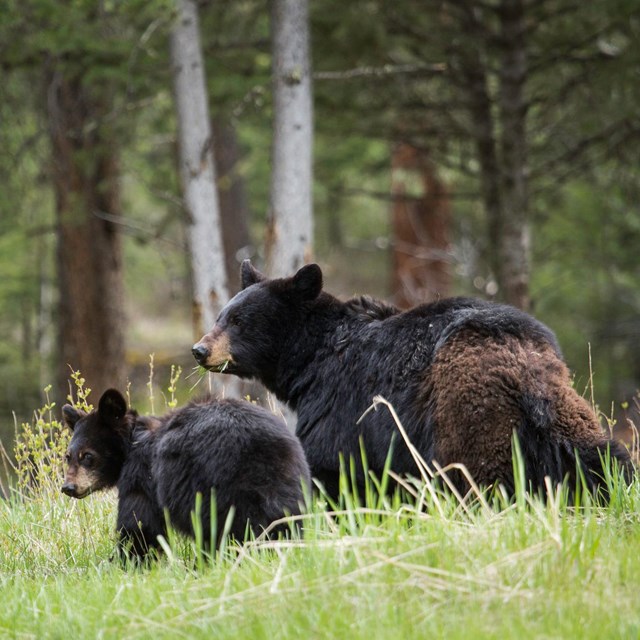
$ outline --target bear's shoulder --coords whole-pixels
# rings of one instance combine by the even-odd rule
[[[367,295],[361,295],[352,297],[344,302],[344,306],[348,313],[367,320],[382,320],[395,315],[401,312],[399,308],[385,301],[377,299]]]

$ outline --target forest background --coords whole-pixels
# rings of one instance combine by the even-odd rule
[[[592,385],[601,409],[622,424],[633,414],[640,381],[640,179],[640,7],[637,0],[467,0],[459,1],[312,0],[309,4],[310,77],[313,94],[313,214],[312,256],[322,265],[329,291],[344,296],[368,292],[405,306],[445,295],[466,294],[507,301],[529,310],[555,330],[581,393]],[[80,368],[96,392],[131,379],[133,390],[144,395],[151,353],[157,378],[168,382],[171,363],[192,370],[190,345],[200,336],[202,321],[194,311],[189,229],[193,222],[182,197],[171,43],[177,4],[168,1],[8,0],[0,14],[0,291],[0,436],[5,442],[13,436],[14,420],[26,419],[43,401],[43,389],[53,383],[53,399],[62,405],[71,368]],[[228,291],[238,290],[238,265],[246,256],[265,269],[273,215],[272,136],[275,113],[272,33],[276,16],[265,1],[207,0],[197,3],[206,76]],[[74,347],[92,355],[103,367],[74,361]],[[93,311],[84,334],[69,319]],[[119,362],[119,372],[110,379],[108,360]],[[301,83],[295,72],[288,77],[292,86]]]

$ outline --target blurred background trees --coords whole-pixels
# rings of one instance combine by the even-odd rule
[[[268,273],[275,277],[287,276],[311,260],[313,237],[312,180],[313,122],[311,76],[311,66],[309,56],[309,21],[308,0],[271,0],[270,27],[272,50],[272,88],[273,134],[272,138],[270,196],[265,248]]]
[[[284,187],[277,187],[274,124],[282,113],[275,98],[278,76],[287,91],[313,81],[313,198],[299,215],[313,216],[313,253],[323,266],[330,290],[342,295],[369,292],[406,306],[443,295],[470,294],[503,300],[529,309],[556,330],[581,392],[589,381],[589,344],[597,398],[607,413],[632,399],[640,384],[640,263],[635,252],[640,240],[639,156],[640,112],[640,8],[635,0],[471,0],[453,1],[313,0],[309,5],[310,74],[303,64],[279,76],[276,43],[278,2],[207,0],[197,3],[213,139],[201,149],[203,161],[213,157],[222,247],[227,282],[216,284],[236,292],[238,265],[245,256],[266,267],[266,243]],[[190,207],[182,195],[170,41],[178,6],[174,0],[139,2],[9,0],[0,17],[0,179],[0,429],[12,431],[11,410],[22,416],[37,405],[43,386],[55,381],[61,402],[70,366],[81,369],[95,390],[147,375],[148,354],[154,353],[156,370],[174,363],[191,368],[193,282],[189,247]]]
[[[193,323],[195,335],[202,335],[211,327],[222,308],[229,301],[220,210],[217,189],[217,172],[214,165],[213,136],[209,105],[204,61],[201,44],[197,3],[192,0],[177,0],[176,16],[173,22],[170,38],[170,60],[172,68],[177,119],[179,162],[184,206],[187,222],[191,268]]]

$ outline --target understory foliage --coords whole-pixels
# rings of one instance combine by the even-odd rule
[[[16,480],[18,494],[25,498],[34,498],[50,496],[51,491],[58,491],[62,483],[64,458],[70,437],[69,431],[61,420],[61,408],[49,399],[50,385],[44,389],[46,401],[45,405],[34,412],[33,422],[23,422],[15,435],[13,455],[14,461],[3,450],[5,467],[12,467]],[[75,390],[75,398],[70,394],[67,399],[82,411],[90,412],[93,408],[88,399],[90,393],[79,371],[73,371],[71,377]]]
[[[400,479],[389,472],[382,478],[368,477],[364,492],[356,489],[354,463],[344,461],[340,497],[335,504],[319,493],[302,516],[303,537],[284,540],[252,539],[243,545],[225,542],[213,557],[205,549],[202,534],[193,542],[170,530],[160,559],[144,567],[114,562],[117,492],[100,493],[74,501],[59,493],[68,434],[59,420],[60,408],[48,401],[30,424],[22,424],[15,441],[15,488],[0,505],[0,581],[5,597],[0,615],[0,634],[49,637],[71,634],[92,637],[270,637],[418,638],[428,636],[473,637],[634,637],[640,630],[635,594],[640,586],[640,483],[625,484],[616,469],[609,467],[606,482],[610,497],[607,505],[579,489],[570,503],[568,487],[549,488],[544,496],[527,493],[517,446],[515,455],[516,495],[512,499],[498,489],[487,494],[474,487],[465,497],[458,494],[416,458],[417,477]],[[74,374],[74,405],[90,411],[89,393],[79,374]],[[177,379],[174,371],[165,400],[173,403]],[[382,398],[378,410],[394,411]],[[388,491],[394,481],[399,490]]]

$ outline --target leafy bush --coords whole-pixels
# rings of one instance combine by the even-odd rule
[[[33,423],[22,423],[21,427],[16,433],[13,452],[15,461],[10,463],[14,470],[19,494],[26,498],[47,497],[53,493],[58,494],[63,481],[64,456],[70,439],[70,432],[57,416],[61,413],[55,402],[49,400],[50,385],[44,389],[46,404],[35,412]],[[74,371],[71,376],[76,388],[76,400],[69,396],[68,400],[84,411],[89,411],[93,408],[88,400],[91,390],[84,386],[85,382],[79,371]]]

